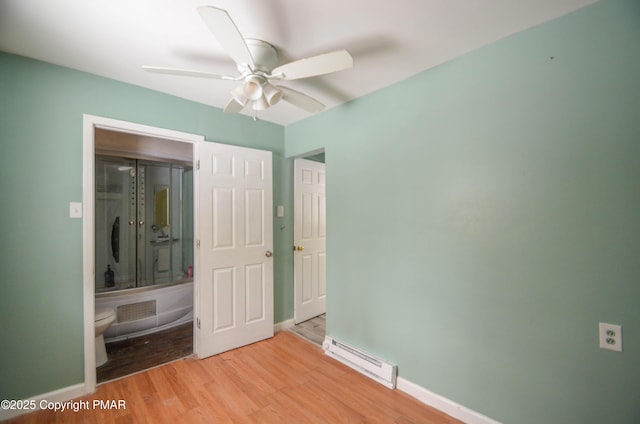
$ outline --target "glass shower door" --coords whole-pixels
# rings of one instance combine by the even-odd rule
[[[170,189],[171,184],[170,171],[171,167],[169,163],[151,162],[139,162],[139,170],[145,175],[148,191],[147,195],[148,205],[138,213],[147,224],[139,229],[138,257],[144,260],[140,263],[140,277],[139,282],[140,286],[145,286],[161,284],[172,282],[171,273],[172,221],[170,204],[172,200]]]
[[[96,204],[95,209],[96,292],[116,290],[190,281],[193,275],[193,173],[191,167],[183,165],[96,155]]]
[[[145,258],[142,274],[141,285],[154,285],[184,281],[190,278],[189,265],[193,265],[192,256],[192,217],[193,201],[192,196],[185,198],[184,185],[192,180],[192,173],[190,169],[186,170],[184,166],[178,164],[151,162],[144,162],[148,201],[146,206],[145,219],[148,223],[146,227],[146,243],[143,237],[138,240],[139,257]],[[184,231],[186,224],[191,226],[188,231]]]
[[[96,292],[101,292],[136,287],[136,235],[137,201],[136,196],[137,184],[136,164],[134,160],[97,156],[96,161],[95,186],[95,236]]]

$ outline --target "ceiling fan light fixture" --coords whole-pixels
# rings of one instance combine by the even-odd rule
[[[245,97],[250,100],[255,101],[261,98],[263,94],[263,82],[259,78],[254,76],[251,76],[247,78],[242,86],[242,91]]]
[[[264,97],[270,106],[272,106],[278,103],[282,97],[282,91],[270,84],[268,82],[263,88]]]
[[[248,100],[246,96],[244,95],[243,86],[238,86],[232,90],[231,93],[233,99],[244,107],[247,104]]]
[[[258,100],[253,101],[252,106],[253,110],[257,111],[262,110],[264,110],[270,107],[270,105],[265,96],[263,96],[257,99]]]

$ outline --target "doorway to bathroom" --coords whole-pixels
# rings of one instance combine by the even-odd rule
[[[97,382],[101,383],[193,354],[193,291],[191,287],[193,280],[193,169],[190,163],[166,159],[158,161],[119,156],[108,150],[105,155],[95,154],[95,264],[97,271],[95,281],[96,311],[114,311],[114,321],[103,334],[107,362],[97,367]],[[96,153],[100,152],[106,132],[100,131],[96,140]],[[118,133],[112,133],[108,139],[119,137]]]
[[[95,391],[95,384],[123,376],[192,354],[194,350],[194,232],[195,228],[193,163],[195,144],[203,137],[132,125],[116,121],[111,125],[109,119],[95,118],[92,127],[85,127],[85,170],[92,170],[84,178],[92,188],[91,192],[85,191],[84,201],[93,206],[85,216],[85,260],[95,271],[91,273],[93,304],[96,318],[105,310],[112,311],[113,321],[102,335],[108,358],[107,363],[96,368],[101,361],[85,360],[87,392]],[[97,331],[95,352],[100,350]],[[85,295],[85,323],[88,310]],[[86,358],[91,355],[85,342]],[[87,234],[93,234],[89,241]]]

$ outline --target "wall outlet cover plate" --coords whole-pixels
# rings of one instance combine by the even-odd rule
[[[622,352],[622,327],[619,325],[604,323],[599,323],[599,344],[600,348],[621,352]]]

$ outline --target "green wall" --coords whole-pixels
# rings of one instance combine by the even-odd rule
[[[221,110],[122,83],[0,52],[0,162],[2,237],[0,245],[0,399],[21,399],[83,382],[83,335],[82,220],[69,218],[69,201],[82,201],[82,141],[83,113],[203,135],[209,140],[273,151],[274,205],[285,205],[288,217],[292,217],[291,190],[292,161],[283,157],[284,127],[241,116],[223,114]],[[274,218],[275,286],[275,321],[280,322],[293,316],[293,291],[292,252],[285,247],[293,245],[291,219]]]
[[[494,419],[507,423],[639,423],[640,415],[640,1],[614,0],[603,2],[503,40],[360,99],[286,127],[286,156],[292,156],[325,147],[327,169],[328,275],[328,333],[398,363],[400,376]],[[622,324],[624,353],[598,349],[598,322]]]
[[[24,398],[83,382],[82,301],[82,221],[68,218],[68,202],[82,200],[82,117],[84,113],[204,135],[210,140],[274,151],[274,205],[285,205],[287,219],[274,218],[275,252],[275,322],[293,317],[292,234],[292,160],[288,158],[325,147],[328,178],[328,332],[398,363],[400,376],[504,423],[631,423],[640,421],[640,307],[640,191],[640,4],[634,0],[606,0],[570,15],[500,41],[383,90],[285,128],[241,116],[225,115],[219,110],[152,91],[0,52],[0,174],[3,233],[0,253],[0,398]],[[610,352],[597,348],[597,322],[623,324],[624,353]]]

